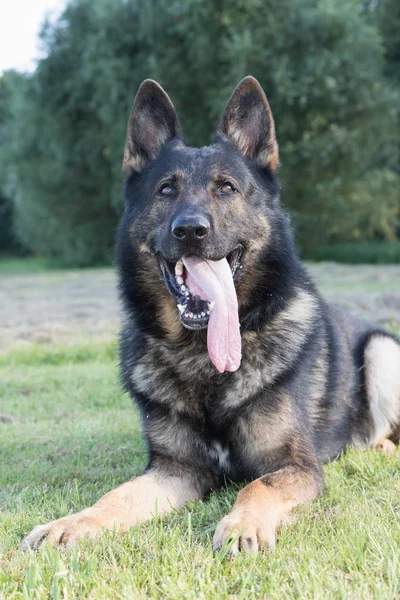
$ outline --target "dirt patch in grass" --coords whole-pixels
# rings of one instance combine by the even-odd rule
[[[320,263],[316,264],[309,264],[308,267],[326,300],[368,320],[376,322],[383,325],[390,324],[398,330],[400,326],[400,265],[358,265],[352,266],[333,263]]]
[[[57,343],[61,344],[72,343],[78,340],[93,341],[115,337],[119,328],[119,307],[115,271],[111,269],[92,269],[94,270],[48,272],[37,274],[16,274],[2,275],[0,290],[0,353],[15,347],[28,346],[33,343],[48,344]]]
[[[0,290],[0,353],[15,347],[28,346],[34,343],[46,344],[75,342],[80,338],[88,341],[109,340],[117,335],[119,327],[119,308],[116,277],[114,269],[95,269],[79,271],[63,271],[23,274],[2,274]],[[400,328],[400,265],[374,266],[351,266],[332,263],[308,264],[309,269],[326,299],[363,317],[382,324],[391,323],[396,327]]]

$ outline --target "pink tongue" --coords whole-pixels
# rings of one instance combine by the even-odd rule
[[[208,352],[212,362],[219,372],[230,371],[235,371],[239,368],[241,360],[241,341],[237,299],[230,266],[225,258],[218,261],[204,260],[194,256],[183,256],[182,260],[188,272],[186,282],[192,294],[201,296],[205,301],[216,302],[209,318],[207,339],[208,347]]]

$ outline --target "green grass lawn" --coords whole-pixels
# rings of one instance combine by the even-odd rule
[[[0,275],[4,274],[7,275],[14,274],[16,275],[41,273],[50,271],[62,271],[60,272],[86,270],[86,267],[81,267],[77,266],[72,268],[54,260],[51,260],[36,256],[20,257],[12,257],[4,255],[0,255]],[[108,263],[92,266],[87,269],[89,271],[97,268],[101,269],[109,267],[112,263],[111,257]]]
[[[43,272],[48,269],[45,259],[36,257],[32,257],[16,258],[10,257],[0,256],[0,274],[13,274],[34,273]]]
[[[131,530],[128,535],[106,535],[98,542],[83,541],[74,549],[56,549],[46,544],[39,554],[19,552],[21,537],[34,526],[81,509],[118,484],[141,472],[146,462],[145,448],[141,436],[138,416],[129,399],[119,388],[114,347],[71,347],[53,350],[37,349],[9,353],[0,359],[0,467],[0,598],[9,599],[213,598],[324,599],[391,599],[400,597],[400,502],[399,451],[390,457],[374,451],[362,452],[351,450],[343,457],[325,468],[326,492],[324,497],[297,511],[295,522],[282,528],[275,552],[266,551],[255,557],[243,556],[231,560],[222,554],[214,557],[211,549],[212,535],[217,522],[229,509],[235,497],[235,489],[213,494],[208,502],[197,502],[171,516]]]

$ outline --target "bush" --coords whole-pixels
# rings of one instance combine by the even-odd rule
[[[168,90],[178,109],[189,143],[207,144],[233,88],[242,77],[250,73],[259,79],[269,98],[276,119],[282,166],[283,200],[293,214],[301,247],[310,253],[312,241],[317,244],[356,240],[395,239],[400,227],[397,123],[399,95],[385,77],[384,47],[372,11],[363,14],[361,3],[348,0],[264,0],[235,0],[221,4],[216,0],[155,0],[151,3],[134,0],[73,0],[55,25],[47,24],[41,37],[48,56],[39,62],[36,72],[14,85],[13,112],[12,167],[17,228],[22,240],[33,250],[67,264],[83,265],[109,261],[117,222],[121,209],[121,164],[127,118],[137,87],[145,77],[155,78]]]
[[[314,247],[312,251],[303,253],[303,258],[318,261],[332,261],[340,263],[355,264],[393,264],[400,263],[400,242],[381,242],[378,241],[374,242],[346,243]]]
[[[10,166],[10,149],[12,134],[12,118],[11,114],[12,94],[12,87],[14,78],[19,78],[17,74],[10,72],[0,78],[0,254],[15,255],[19,255],[24,254],[25,250],[17,238],[14,226],[14,206],[11,199],[12,194],[9,188]]]

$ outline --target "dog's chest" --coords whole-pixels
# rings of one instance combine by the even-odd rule
[[[229,449],[220,442],[216,440],[213,440],[208,442],[202,442],[201,446],[201,450],[205,458],[213,464],[221,474],[229,474],[232,469],[231,459]]]
[[[238,406],[250,396],[254,395],[265,383],[265,357],[253,350],[251,358],[244,353],[242,363],[238,371],[231,373],[218,374],[211,362],[206,350],[195,345],[185,348],[173,349],[158,342],[148,339],[145,351],[137,359],[131,370],[131,380],[136,391],[142,393],[152,401],[165,405],[179,412],[198,414],[206,410],[208,415],[223,418],[223,414],[233,408]],[[260,375],[264,370],[264,378]]]

